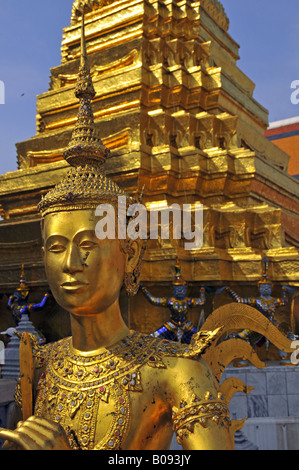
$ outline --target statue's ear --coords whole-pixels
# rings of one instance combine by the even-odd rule
[[[126,268],[126,272],[133,272],[136,268],[138,265],[140,258],[144,241],[139,239],[135,240],[129,240],[128,243],[129,244],[127,254]]]
[[[141,263],[145,246],[145,241],[140,239],[134,240],[126,240],[126,247],[125,251],[126,255],[126,262],[125,277],[124,282],[127,294],[131,296],[136,294],[139,289],[139,283],[140,277]]]

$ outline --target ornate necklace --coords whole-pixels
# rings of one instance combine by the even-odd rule
[[[70,444],[73,448],[88,449],[95,448],[95,433],[100,401],[107,403],[112,399],[114,411],[112,423],[105,436],[96,446],[98,450],[111,449],[120,449],[130,425],[131,410],[128,391],[142,392],[140,367],[147,362],[155,367],[159,361],[156,355],[156,340],[151,337],[138,333],[134,333],[118,343],[114,349],[94,354],[87,353],[77,354],[72,348],[70,338],[64,339],[45,349],[46,353],[36,355],[41,365],[46,364],[45,372],[41,374],[37,389],[38,390],[35,408],[35,414],[39,416],[47,416],[51,419],[62,424],[69,437]],[[81,424],[74,429],[76,423]]]
[[[73,449],[91,450],[120,450],[129,430],[131,421],[131,408],[129,392],[142,392],[140,368],[144,365],[155,368],[166,368],[163,358],[167,356],[193,358],[204,352],[218,333],[218,329],[212,332],[199,332],[193,336],[189,346],[158,339],[138,333],[134,333],[118,343],[114,348],[103,352],[86,353],[78,354],[71,348],[71,338],[67,338],[52,344],[40,347],[36,340],[32,339],[33,347],[34,364],[36,369],[42,368],[36,390],[35,415],[48,418],[61,424],[68,436],[70,444]],[[109,403],[110,399],[113,411],[110,415],[112,419],[104,437],[95,443],[96,429],[99,413],[100,402]]]

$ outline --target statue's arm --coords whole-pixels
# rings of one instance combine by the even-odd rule
[[[23,422],[19,422],[18,427],[13,431],[6,429],[0,429],[0,438],[6,439],[3,448],[5,450],[71,450],[64,430],[59,424],[45,418],[40,418],[36,416],[32,416]]]
[[[286,306],[288,303],[288,290],[289,290],[287,286],[282,286],[282,297],[278,299],[277,300],[278,306]]]
[[[200,292],[200,297],[196,298],[193,298],[189,299],[188,306],[193,307],[203,306],[205,304],[206,300],[205,292],[205,288],[201,287]]]
[[[9,298],[7,305],[8,310],[9,309],[12,309],[13,300],[14,298],[12,294]]]
[[[201,359],[196,360],[190,359],[179,359],[175,367],[176,373],[173,383],[175,390],[173,390],[175,403],[172,407],[173,425],[179,444],[181,444],[184,450],[232,450],[234,446],[230,431],[230,418],[227,404],[219,392],[218,384],[206,362]]]
[[[255,302],[255,299],[253,298],[244,298],[240,296],[230,288],[226,286],[225,290],[228,294],[235,302],[247,304],[253,306],[254,306]]]
[[[156,297],[151,294],[144,286],[141,286],[140,289],[143,293],[144,295],[149,301],[152,305],[159,306],[167,306],[168,304],[168,299],[164,297]]]
[[[40,303],[32,304],[29,305],[29,310],[34,311],[38,311],[43,309],[47,302],[51,294],[48,291],[44,296],[41,302]]]

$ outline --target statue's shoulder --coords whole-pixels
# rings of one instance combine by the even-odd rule
[[[68,346],[70,338],[64,338],[55,342],[51,342],[46,344],[39,344],[38,340],[34,335],[30,334],[30,340],[31,342],[33,359],[35,368],[43,367],[47,362],[50,356],[54,355]]]
[[[208,363],[205,359],[205,352],[216,343],[219,336],[219,328],[214,331],[201,331],[192,336],[191,344],[183,344],[173,341],[163,340],[149,336],[143,341],[146,345],[146,357],[142,360],[142,364],[148,384],[153,384],[153,388],[158,383],[163,385],[165,393],[163,396],[169,399],[175,399],[178,404],[182,398],[192,397],[194,394],[199,397],[212,392],[213,396],[217,396],[216,384],[216,380]],[[150,368],[155,369],[151,371]]]
[[[200,331],[193,335],[190,344],[183,344],[176,342],[154,337],[150,335],[140,335],[139,340],[139,344],[145,344],[146,346],[148,356],[147,359],[147,365],[156,368],[165,368],[167,363],[167,358],[180,358],[197,360],[210,346],[219,333],[219,329],[212,331]]]

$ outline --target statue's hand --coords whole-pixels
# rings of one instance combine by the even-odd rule
[[[218,288],[215,293],[215,295],[218,295],[224,291],[227,287],[228,286],[225,286]]]
[[[5,440],[8,442],[3,446],[8,450],[11,448],[21,450],[71,450],[65,431],[59,424],[44,418],[33,416],[25,421],[19,423],[16,430],[14,431],[4,429],[0,429],[0,438]],[[14,445],[12,448],[10,444]]]
[[[295,291],[295,289],[290,286],[282,286],[282,290],[287,292],[289,294],[293,294]]]

